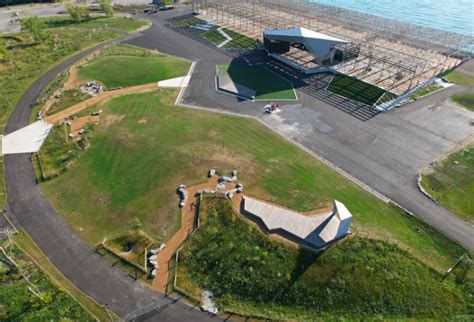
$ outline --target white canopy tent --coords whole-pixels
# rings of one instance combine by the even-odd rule
[[[317,32],[304,28],[292,28],[288,29],[268,29],[263,32],[264,38],[271,40],[298,43],[303,44],[308,51],[315,57],[316,62],[322,66],[322,62],[328,58],[332,59],[331,54],[334,54],[333,49],[335,45],[348,43],[347,41],[333,37]]]

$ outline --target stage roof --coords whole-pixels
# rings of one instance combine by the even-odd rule
[[[313,54],[318,64],[322,64],[322,60],[326,59],[331,49],[335,45],[349,43],[347,41],[304,28],[292,28],[288,29],[268,29],[263,32],[264,37],[271,40],[286,41],[304,44],[307,50]]]

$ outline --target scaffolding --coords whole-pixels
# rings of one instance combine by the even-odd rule
[[[407,96],[416,90],[433,81],[436,76],[459,65],[474,53],[474,37],[405,23],[390,19],[386,19],[331,6],[319,4],[306,0],[193,0],[194,12],[210,22],[256,39],[263,39],[263,30],[271,28],[280,29],[302,27],[349,41],[351,45],[344,47],[345,53],[342,57],[348,57],[332,68],[336,72],[353,77],[383,89],[398,96]],[[294,48],[284,57],[302,65],[314,68],[314,61],[298,48]]]

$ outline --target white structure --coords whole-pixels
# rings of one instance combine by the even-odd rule
[[[272,42],[272,41],[276,41],[290,44],[291,43],[298,43],[304,45],[307,51],[313,55],[317,64],[322,65],[322,62],[327,59],[332,59],[335,52],[334,47],[339,44],[345,44],[349,42],[304,28],[291,28],[289,29],[268,29],[263,32],[264,40]]]
[[[20,129],[9,134],[4,136],[2,139],[2,155],[11,154],[33,153],[39,151],[39,150],[46,139],[53,126],[53,125],[43,120],[38,121]]]
[[[309,246],[316,248],[324,248],[328,243],[341,238],[348,234],[352,220],[352,216],[344,204],[338,201],[334,201],[334,207],[332,211],[311,216],[306,216],[294,211],[290,210],[265,202],[245,196],[244,199],[244,213],[263,223],[270,233],[276,233],[293,240],[302,241]]]
[[[344,204],[336,200],[334,202],[333,215],[329,221],[322,230],[319,234],[319,237],[326,243],[339,239],[343,237],[348,233],[350,226],[352,222],[352,216],[351,214]]]

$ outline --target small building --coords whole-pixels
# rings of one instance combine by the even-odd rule
[[[258,224],[262,229],[266,230],[270,233],[274,233],[286,238],[296,243],[317,249],[322,249],[332,242],[346,236],[349,232],[350,226],[352,222],[352,215],[343,203],[335,200],[332,211],[327,212],[310,216],[303,215],[297,212],[246,196],[244,196],[243,205],[243,214]]]

